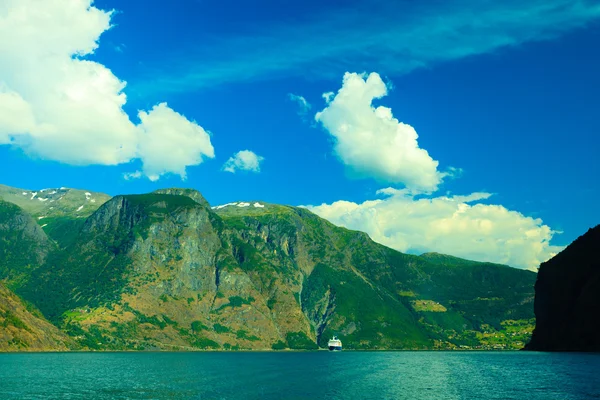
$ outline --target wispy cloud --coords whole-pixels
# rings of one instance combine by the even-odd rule
[[[138,170],[134,172],[124,173],[123,176],[124,179],[129,181],[130,180],[138,179],[142,177],[143,175],[141,171],[139,170]]]
[[[600,18],[600,2],[588,0],[507,0],[502,2],[487,0],[457,0],[445,2],[421,2],[409,8],[405,2],[370,3],[294,25],[267,25],[257,34],[204,41],[210,43],[167,58],[163,69],[159,66],[131,85],[137,94],[185,92],[206,87],[249,80],[267,79],[274,76],[307,75],[334,77],[347,70],[377,70],[387,74],[400,74],[446,61],[455,60],[529,42],[556,38],[574,29],[581,28]]]
[[[306,115],[311,109],[312,107],[311,105],[303,96],[294,94],[289,92],[288,97],[292,102],[293,102],[297,104],[298,108],[298,114],[302,116]]]

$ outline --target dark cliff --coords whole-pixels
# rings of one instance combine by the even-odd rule
[[[563,251],[550,260],[541,265],[535,287],[536,293],[534,307],[537,320],[531,342],[527,346],[527,350],[556,351],[600,351],[600,251],[600,226],[597,226],[576,240]]]

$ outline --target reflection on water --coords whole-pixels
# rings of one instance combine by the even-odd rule
[[[516,352],[298,352],[240,353],[94,353],[0,354],[0,399],[302,399],[529,399],[600,399],[599,354],[559,354]]]

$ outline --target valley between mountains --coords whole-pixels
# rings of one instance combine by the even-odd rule
[[[520,349],[529,341],[535,322],[533,304],[536,273],[500,265],[471,261],[435,253],[407,255],[373,242],[365,233],[340,228],[302,208],[251,201],[212,207],[199,192],[187,189],[166,189],[147,194],[114,196],[65,188],[31,191],[0,185],[0,351],[77,350],[166,350],[311,349],[324,348],[332,334],[341,337],[345,349]]]

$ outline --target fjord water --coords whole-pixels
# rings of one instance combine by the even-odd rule
[[[600,398],[600,380],[597,373],[600,368],[600,355],[575,353],[483,352],[271,352],[267,353],[240,352],[236,353],[72,353],[0,354],[0,399],[7,399],[323,399],[583,399]]]

